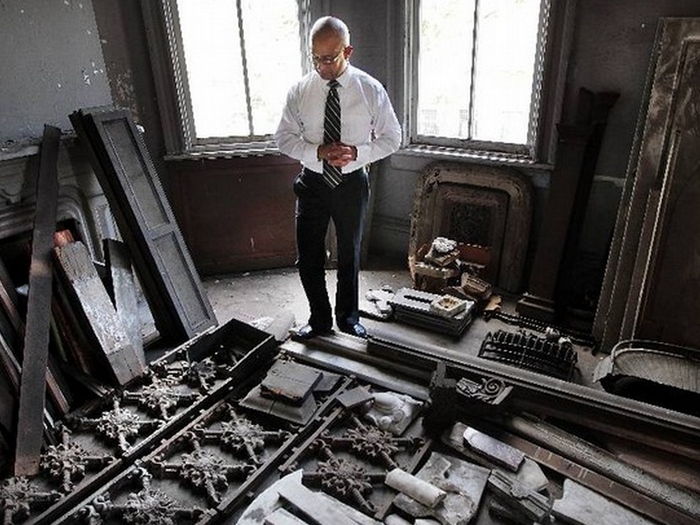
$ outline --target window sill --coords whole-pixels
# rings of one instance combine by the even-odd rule
[[[397,154],[415,157],[429,158],[439,160],[466,162],[477,164],[482,164],[528,168],[542,170],[553,170],[553,165],[545,163],[537,162],[526,156],[509,153],[460,149],[454,147],[423,144],[412,144],[399,150]]]
[[[197,146],[185,152],[169,154],[165,156],[165,161],[190,160],[206,160],[257,157],[261,157],[271,155],[281,155],[275,144],[271,142],[250,142],[252,143],[222,144],[214,144],[203,146]]]

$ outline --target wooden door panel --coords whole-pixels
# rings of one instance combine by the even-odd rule
[[[89,150],[94,169],[107,197],[122,236],[132,251],[135,268],[144,288],[159,333],[167,340],[181,342],[217,324],[216,318],[199,278],[142,137],[128,111],[110,108],[81,109],[71,115],[71,120],[80,138]]]

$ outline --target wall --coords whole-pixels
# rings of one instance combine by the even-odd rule
[[[149,56],[144,25],[141,12],[141,2],[137,0],[93,0],[94,11],[114,106],[129,109],[135,121],[143,130],[143,136],[158,173],[164,175],[166,170],[163,160],[165,149]],[[162,176],[162,182],[167,189],[167,177]]]
[[[41,137],[45,122],[68,132],[73,132],[67,115],[79,108],[109,104],[112,102],[97,28],[91,0],[1,0],[0,7],[0,145],[2,152],[34,142]]]
[[[582,235],[582,245],[595,260],[604,260],[614,225],[620,194],[628,168],[627,164],[640,112],[647,110],[641,106],[657,25],[660,17],[700,17],[700,3],[695,0],[620,0],[613,2],[605,0],[578,0],[576,31],[571,56],[563,119],[570,122],[576,106],[576,96],[581,86],[594,91],[615,91],[621,94],[611,112],[596,169],[596,174]]]
[[[104,195],[94,176],[88,158],[72,137],[73,129],[68,115],[79,108],[107,105],[113,103],[91,0],[1,0],[0,5],[0,213],[3,235],[12,233],[22,217],[27,217],[26,232],[31,230],[39,145],[45,123],[60,128],[64,133],[58,156],[59,193],[58,200],[58,221],[74,219],[81,238],[96,259],[102,259],[101,236],[116,234]]]

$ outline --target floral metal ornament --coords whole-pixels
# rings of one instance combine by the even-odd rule
[[[2,512],[3,524],[20,523],[29,517],[33,510],[46,508],[61,498],[62,494],[57,491],[43,491],[31,483],[29,479],[24,477],[16,477],[5,480],[0,483],[0,511]]]
[[[89,506],[82,509],[83,520],[91,525],[100,525],[116,521],[129,525],[176,525],[185,519],[194,520],[204,515],[205,511],[197,507],[189,508],[180,507],[176,501],[162,491],[155,489],[151,487],[152,475],[143,468],[137,468],[134,473],[142,486],[141,491],[129,493],[124,503],[114,503],[108,494],[102,494],[96,497]]]
[[[115,458],[105,455],[99,456],[90,454],[78,443],[71,441],[71,432],[66,426],[61,426],[61,442],[56,445],[51,445],[47,447],[46,453],[41,456],[41,468],[47,474],[49,478],[59,483],[62,491],[67,494],[73,489],[75,483],[81,481],[88,470],[96,471],[112,462]]]
[[[109,443],[116,444],[120,453],[126,454],[138,436],[156,429],[163,425],[163,421],[145,420],[140,418],[135,412],[121,407],[119,399],[114,398],[113,403],[113,410],[102,413],[99,418],[73,417],[69,419],[77,428],[94,430],[102,439]]]
[[[124,393],[123,400],[133,402],[138,406],[154,417],[166,420],[173,414],[178,407],[187,405],[193,403],[202,396],[196,392],[188,392],[178,391],[178,386],[175,380],[169,379],[163,379],[156,376],[152,376],[151,383],[143,386],[137,391]]]

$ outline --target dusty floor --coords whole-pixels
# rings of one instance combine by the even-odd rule
[[[278,269],[205,278],[203,281],[220,324],[234,318],[254,325],[261,323],[263,328],[269,319],[292,314],[294,319],[292,329],[306,324],[309,312],[304,294],[295,268]],[[520,328],[495,319],[487,321],[482,317],[477,316],[462,336],[458,338],[393,321],[381,321],[364,317],[362,321],[371,336],[373,330],[396,330],[397,335],[407,336],[418,344],[438,345],[450,350],[477,355],[485,336],[500,329],[517,332]],[[631,463],[646,469],[664,479],[669,480],[689,488],[697,486],[698,479],[696,469],[692,466],[684,466],[682,460],[658,458],[656,452],[641,451],[625,442],[613,442],[612,450]],[[361,309],[365,295],[368,291],[388,287],[395,291],[403,287],[413,287],[408,270],[398,265],[389,268],[368,264],[368,268],[360,273]],[[603,355],[594,353],[590,347],[578,346],[578,362],[574,381],[601,390],[599,385],[593,382],[593,371]],[[504,297],[502,307],[504,312],[514,314],[518,297]],[[329,270],[327,274],[328,287],[332,294],[335,289],[335,271]],[[492,523],[489,518],[478,523]]]
[[[202,279],[220,325],[233,318],[251,324],[264,327],[270,320],[282,315],[292,315],[294,320],[293,328],[306,324],[309,312],[306,300],[296,269],[286,268],[217,276]],[[371,335],[373,329],[390,329],[409,336],[418,343],[443,346],[448,349],[476,355],[486,334],[500,329],[517,332],[518,327],[505,324],[497,320],[486,321],[478,316],[459,338],[392,321],[384,321],[363,317],[361,321]],[[360,275],[360,309],[367,306],[365,296],[368,291],[388,287],[394,291],[404,287],[412,287],[412,282],[408,270],[397,265],[388,268],[380,263],[369,263]],[[592,354],[589,348],[579,347],[576,381],[583,384],[590,384],[593,369],[600,357]],[[327,283],[331,298],[335,289],[336,279],[335,270],[327,270]],[[503,311],[514,314],[515,298],[503,297]]]

